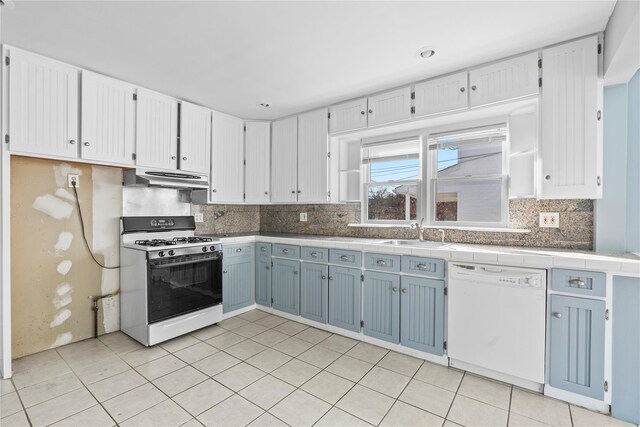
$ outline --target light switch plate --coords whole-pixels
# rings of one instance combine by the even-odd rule
[[[305,211],[304,213],[300,213],[300,221],[302,222],[306,222],[307,220],[307,214]]]
[[[555,212],[539,212],[539,228],[559,228],[559,213]]]
[[[194,215],[194,219],[196,223],[200,223],[204,222],[203,213],[195,213]]]

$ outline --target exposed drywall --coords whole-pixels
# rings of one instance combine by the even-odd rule
[[[122,209],[121,169],[14,156],[11,160],[11,219],[12,337],[12,356],[16,358],[93,336],[93,320],[92,303],[88,296],[112,292],[119,287],[119,270],[104,270],[93,262],[84,244],[74,195],[66,186],[66,173],[80,174],[79,198],[85,223],[87,239],[99,261],[108,265],[117,265],[119,261],[119,219]],[[99,333],[119,330],[119,301],[115,298],[100,305]]]

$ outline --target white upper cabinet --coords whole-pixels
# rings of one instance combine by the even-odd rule
[[[253,122],[247,121],[245,125],[245,203],[251,203],[262,204],[269,203],[270,199],[269,193],[270,187],[270,122]]]
[[[461,72],[455,74],[419,83],[415,85],[415,117],[420,117],[468,108],[467,72]]]
[[[177,169],[178,131],[178,103],[176,99],[151,91],[143,89],[138,89],[137,94],[136,133],[136,141],[137,165],[150,168]]]
[[[210,166],[211,132],[212,111],[206,108],[186,102],[182,101],[180,105],[180,156],[179,169],[186,171],[205,174],[209,174]]]
[[[298,115],[298,202],[326,202],[328,198],[328,183],[327,179],[328,169],[328,112],[326,108]]]
[[[82,71],[82,90],[81,159],[109,162],[120,164],[133,164],[135,149],[135,86],[90,72]]]
[[[538,81],[538,53],[534,52],[525,55],[499,62],[483,67],[474,69],[469,72],[470,106],[474,107],[536,94],[539,90]]]
[[[296,116],[272,122],[271,173],[271,201],[276,203],[283,202],[297,202],[297,165],[297,140],[298,136],[297,123],[297,116]]]
[[[411,108],[411,86],[392,90],[372,96],[368,98],[368,125],[369,127],[409,120],[410,120],[412,115]]]
[[[78,157],[78,134],[79,130],[78,113],[78,100],[79,71],[72,67],[37,55],[31,54],[15,49],[9,49],[7,53],[10,63],[5,69],[8,75],[8,94],[9,124],[8,129],[9,147],[12,151],[74,158]]]
[[[544,199],[577,198],[602,198],[602,128],[601,113],[602,85],[598,70],[599,59],[597,35],[588,38],[545,49],[542,56],[543,78],[541,112],[542,116],[541,159],[540,175],[541,179],[539,198]]]
[[[214,111],[213,116],[210,185],[210,202],[239,203],[243,201],[244,183],[244,121],[236,117]]]
[[[367,98],[362,98],[332,106],[329,108],[330,116],[330,132],[333,133],[365,129],[367,126]]]

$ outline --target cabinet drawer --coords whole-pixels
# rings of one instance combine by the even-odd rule
[[[329,259],[332,264],[344,265],[358,267],[362,267],[362,253],[357,251],[344,250],[338,249],[330,249],[329,254]]]
[[[563,269],[551,269],[551,289],[560,292],[567,292],[579,295],[606,297],[606,277],[605,273]]]
[[[256,255],[259,256],[271,256],[271,252],[272,248],[270,243],[263,243],[259,242],[255,244]]]
[[[299,259],[300,253],[300,246],[281,244],[272,244],[272,256],[277,257],[296,259]]]
[[[236,244],[232,245],[223,245],[223,249],[224,259],[253,255],[253,244]]]
[[[445,260],[412,256],[402,256],[401,267],[401,271],[404,273],[437,278],[444,278],[445,272]]]
[[[384,271],[395,272],[400,272],[400,263],[401,257],[398,255],[393,255],[374,253],[364,253],[364,267],[367,269]]]
[[[329,256],[329,252],[327,248],[307,247],[301,247],[301,253],[300,258],[303,260],[327,263]]]

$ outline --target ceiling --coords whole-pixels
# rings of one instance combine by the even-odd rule
[[[419,80],[604,30],[616,1],[339,1],[255,1],[16,1],[2,7],[2,42],[33,51],[247,119],[273,119]],[[432,46],[437,53],[430,59],[419,59],[415,53],[423,46]],[[261,101],[272,105],[267,109],[256,106]]]

